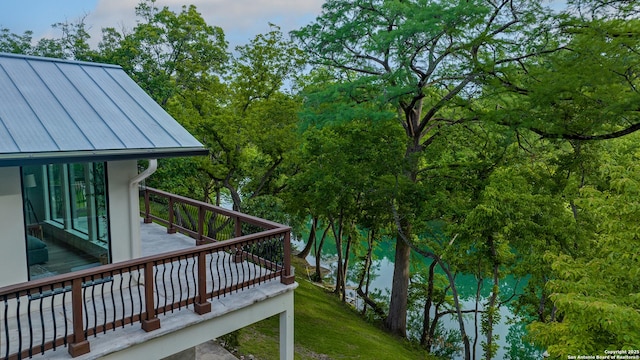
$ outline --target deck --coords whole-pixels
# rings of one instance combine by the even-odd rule
[[[207,228],[202,225],[207,218],[203,210],[236,219],[231,225],[239,229],[243,220],[256,226],[256,219],[205,206],[199,203],[200,228],[189,229],[169,218],[167,227],[146,221],[141,224],[141,258],[29,282],[0,290],[0,303],[5,308],[0,317],[0,359],[38,359],[151,358],[167,356],[271,316],[281,314],[281,359],[292,357],[292,313],[294,284],[283,246],[288,247],[288,228],[269,226],[251,234],[236,236],[228,240],[206,244]],[[189,234],[172,233],[172,227]]]

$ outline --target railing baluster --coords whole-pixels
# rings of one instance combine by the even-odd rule
[[[194,293],[193,300],[195,305],[195,301],[196,303],[198,293],[197,291],[198,281],[196,278],[195,272],[195,268],[197,265],[197,259],[198,258],[193,255],[189,257],[190,261],[189,262],[191,269],[190,274],[191,272],[191,280],[190,282],[188,278],[187,280],[187,306],[188,308],[188,304],[190,297],[191,299],[191,288],[193,287],[194,289]],[[187,275],[186,273],[186,277],[188,277]],[[191,285],[192,283],[193,285],[192,287]]]
[[[121,296],[120,297],[122,309],[122,328],[126,327],[125,326],[125,321],[124,321],[126,312],[126,308],[124,296],[121,295],[124,294],[123,288],[124,282],[124,276],[121,268],[120,273],[120,277],[121,275],[119,288]]]
[[[103,329],[103,333],[107,333],[107,324],[108,312],[106,304],[104,287],[105,289],[105,283],[103,280],[101,283],[101,288],[100,292],[102,305],[103,315],[103,323],[102,325]]]
[[[31,306],[32,302],[31,293],[30,291],[27,291],[28,304],[27,307],[27,312],[29,328],[29,348],[28,353],[30,358],[33,354],[32,355],[33,342],[33,327],[31,313]],[[42,320],[42,301],[40,304],[40,315],[42,327],[42,332],[44,335],[44,323]],[[44,344],[44,336],[43,334],[42,344]]]
[[[143,296],[140,289],[142,283],[141,278],[144,275],[140,273],[142,272],[139,265],[136,269],[137,276],[136,285],[138,296],[140,311],[140,322],[142,322],[143,318],[142,314],[144,310],[143,305]]]
[[[112,310],[113,314],[112,321],[112,325],[113,331],[115,331],[117,326],[116,325],[116,318],[117,314],[116,307],[114,292],[114,287],[116,280],[115,272],[113,271],[109,273],[112,279],[110,283],[110,292],[112,303]],[[105,320],[106,318],[106,313],[105,315]]]
[[[16,292],[16,313],[18,332],[18,358],[19,360],[22,358],[21,353],[22,355],[22,329],[20,319],[20,294]]]
[[[131,310],[129,320],[130,323],[133,327],[134,319],[134,311],[135,307],[133,294],[132,287],[133,276],[132,273],[132,267],[127,268],[128,276],[128,281],[129,279],[128,287],[130,303]]]
[[[146,314],[145,318],[142,322],[142,329],[147,332],[155,330],[160,328],[160,319],[157,318],[155,309],[154,294],[154,262],[148,262],[144,264],[144,273],[145,295],[145,310]]]
[[[93,329],[94,337],[97,337],[97,327],[98,317],[96,305],[95,290],[96,286],[95,285],[95,279],[93,274],[91,277],[91,299],[93,310]]]
[[[4,313],[4,322],[5,344],[6,349],[5,354],[5,358],[7,359],[9,358],[10,346],[9,330],[8,317],[8,308],[9,310],[8,296],[4,294],[3,298],[5,306]]]
[[[73,358],[87,353],[90,351],[90,345],[86,338],[84,333],[83,314],[83,299],[82,278],[77,278],[72,280],[72,301],[73,333],[73,342],[69,344],[68,351]]]
[[[51,297],[50,302],[51,314],[53,322],[53,350],[56,350],[57,328],[56,314],[54,304],[55,306],[55,291],[53,287],[52,288],[52,292],[54,292]],[[44,354],[45,349],[43,345],[40,353]],[[43,344],[44,346],[44,331],[43,333]]]
[[[181,278],[182,274],[181,268],[182,266],[182,262],[179,257],[177,260],[178,264],[178,269],[176,273],[177,274],[178,282],[178,290],[179,294],[178,309],[181,309],[182,297],[182,282]],[[173,289],[173,294],[175,294],[175,289]],[[175,295],[173,298],[175,305]],[[172,275],[173,273],[173,266],[172,268]],[[186,262],[187,258],[185,258]],[[185,267],[186,269],[186,264]]]
[[[67,322],[68,317],[67,315],[66,298],[67,292],[63,290],[62,302],[63,311],[64,329],[64,345],[67,346],[68,344],[68,320]],[[62,285],[63,289],[65,288],[65,282],[63,282]]]
[[[218,300],[220,297],[220,293],[223,289],[223,281],[222,281],[224,278],[220,276],[221,271],[220,270],[220,258],[224,256],[225,253],[224,250],[220,251],[220,250],[216,252],[216,267],[218,279]],[[224,263],[222,268],[224,274]],[[226,278],[224,281],[226,287]]]

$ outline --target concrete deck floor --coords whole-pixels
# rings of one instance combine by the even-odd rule
[[[277,277],[260,285],[227,295],[218,299],[212,299],[212,312],[202,315],[198,315],[189,308],[157,316],[161,319],[161,328],[147,333],[141,329],[139,323],[112,331],[108,331],[88,338],[91,348],[90,353],[74,358],[79,360],[99,358],[173,332],[248,307],[253,304],[273,298],[293,290],[298,285],[283,285]],[[141,223],[141,255],[146,256],[195,246],[195,240],[181,234],[167,234],[166,228],[156,224],[147,224]],[[232,354],[210,341],[200,345],[196,350],[196,358],[204,360],[225,360],[236,359]],[[43,355],[36,354],[32,359],[72,359],[66,347],[59,347],[54,351],[48,351]]]

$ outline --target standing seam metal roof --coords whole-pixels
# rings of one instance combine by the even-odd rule
[[[167,113],[127,75],[121,67],[113,65],[0,53],[0,166],[11,166],[38,163],[154,158],[174,156],[203,155],[207,152],[202,145]]]

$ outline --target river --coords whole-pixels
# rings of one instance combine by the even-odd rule
[[[511,307],[507,305],[500,308],[501,321],[494,326],[494,333],[499,337],[497,342],[500,348],[494,359],[530,360],[541,359],[541,352],[521,340],[526,333],[523,321],[511,321],[514,317]],[[372,267],[372,280],[370,286],[370,292],[377,289],[388,297],[393,279],[393,244],[390,240],[379,246]],[[475,309],[476,279],[470,275],[457,276],[456,283],[460,296],[463,309]],[[334,281],[337,264],[337,255],[334,241],[327,236],[321,257],[322,266],[330,270],[326,278],[329,282]],[[519,282],[512,278],[502,280],[501,293],[511,293],[516,286],[518,291],[524,285],[524,281]],[[474,314],[465,315],[465,329],[473,346],[475,336]],[[459,330],[458,321],[452,316],[445,316],[441,321],[445,330]],[[361,307],[364,302],[358,298],[354,290],[347,294],[354,306]],[[480,333],[476,348],[476,358],[481,359],[483,354],[481,343],[484,339]],[[492,285],[487,282],[483,287],[481,304],[486,300]],[[293,239],[292,243],[295,248],[302,249],[306,243],[297,239]],[[350,279],[353,279],[353,269],[354,261],[351,257],[350,262]],[[314,255],[309,255],[306,260],[311,264],[316,264]],[[357,286],[354,280],[349,280],[349,286]],[[461,359],[463,355],[453,356],[453,359]],[[412,314],[421,318],[422,314]]]

